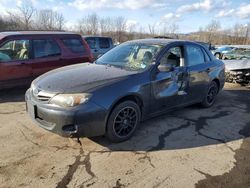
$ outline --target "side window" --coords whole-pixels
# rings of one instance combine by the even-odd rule
[[[186,47],[187,56],[188,66],[192,66],[201,64],[205,63],[204,59],[204,55],[200,47],[192,46],[191,45]]]
[[[96,49],[96,38],[85,38],[86,41],[91,49]]]
[[[74,53],[81,53],[85,52],[85,48],[81,40],[81,39],[76,38],[74,39],[70,38],[72,39],[62,39],[63,42],[65,46],[69,49]]]
[[[176,67],[180,66],[181,50],[181,48],[179,47],[174,47],[170,49],[164,54],[165,55],[161,58],[160,63],[161,64],[169,64],[174,66],[172,67]]]
[[[3,44],[0,48],[0,61],[6,62],[11,61],[21,60],[25,60],[29,59],[29,40],[13,40]]]
[[[99,38],[99,46],[101,49],[105,49],[110,48],[110,43],[108,38]]]
[[[41,58],[53,56],[57,56],[61,54],[61,53],[60,49],[58,45],[54,40],[48,39],[40,39],[38,40],[33,40],[34,56],[34,58]]]

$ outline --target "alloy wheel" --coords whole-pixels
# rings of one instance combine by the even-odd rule
[[[210,104],[214,102],[216,96],[218,91],[217,92],[217,87],[213,85],[212,88],[211,86],[207,95],[207,102]]]
[[[115,133],[118,137],[125,137],[132,133],[135,128],[138,121],[138,117],[137,112],[133,107],[125,107],[117,113],[117,115],[114,120],[113,128]]]

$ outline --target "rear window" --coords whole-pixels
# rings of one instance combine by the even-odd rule
[[[107,48],[110,48],[109,38],[99,38],[99,44],[100,48],[105,48],[103,49]]]
[[[96,49],[96,39],[94,38],[85,38],[86,41],[91,49]]]
[[[59,56],[61,53],[60,48],[56,42],[54,40],[50,39],[40,39],[38,40],[33,40],[34,53],[34,57],[37,58],[42,58],[54,56]]]
[[[81,40],[79,39],[62,39],[63,42],[66,47],[71,51],[75,53],[81,53],[85,52],[85,48]]]

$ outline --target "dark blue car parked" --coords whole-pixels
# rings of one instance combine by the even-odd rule
[[[145,39],[126,42],[114,48],[102,56],[93,64],[82,64],[70,66],[54,70],[43,75],[34,80],[30,88],[26,93],[26,99],[28,112],[34,121],[44,128],[55,133],[65,136],[85,136],[89,137],[102,135],[106,135],[108,139],[114,142],[120,142],[126,140],[132,136],[141,121],[179,107],[190,105],[196,103],[200,103],[205,107],[209,107],[213,105],[217,94],[224,87],[224,65],[221,61],[216,59],[206,47],[195,42],[175,40],[159,39]]]

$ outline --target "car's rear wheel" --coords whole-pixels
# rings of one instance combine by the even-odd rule
[[[228,58],[223,55],[222,58],[222,60],[227,60]]]
[[[221,57],[221,54],[219,53],[215,53],[215,57],[218,59],[222,58]]]
[[[110,141],[115,142],[121,142],[126,140],[130,138],[133,134],[137,128],[141,118],[141,113],[140,108],[135,102],[131,101],[126,101],[117,105],[112,111],[108,120],[107,127],[106,136]]]
[[[214,103],[219,90],[219,88],[216,82],[214,81],[212,81],[209,87],[206,95],[201,104],[202,106],[206,108],[211,107]]]

